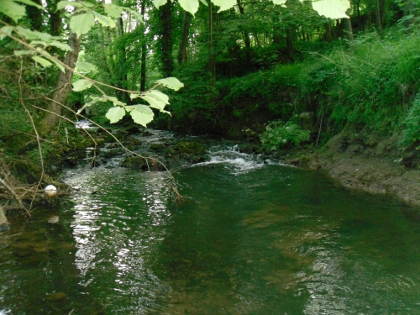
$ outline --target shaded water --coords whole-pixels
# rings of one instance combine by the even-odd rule
[[[299,314],[420,314],[420,219],[417,211],[386,197],[351,192],[336,186],[320,174],[265,162],[230,149],[214,148],[208,161],[183,169],[176,175],[185,200],[179,203],[170,202],[170,190],[163,172],[140,173],[122,168],[75,169],[67,172],[63,178],[77,190],[71,197],[72,203],[56,212],[38,213],[30,222],[13,225],[12,231],[0,235],[0,314]],[[47,224],[47,218],[55,213],[61,215],[59,224]]]

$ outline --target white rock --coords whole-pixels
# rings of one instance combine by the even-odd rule
[[[50,198],[56,196],[57,194],[57,188],[53,185],[48,185],[44,188],[44,192],[46,196]]]

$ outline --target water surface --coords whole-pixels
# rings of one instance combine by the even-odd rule
[[[40,211],[28,222],[14,224],[11,231],[0,235],[0,314],[274,314],[420,314],[420,221],[418,209],[410,208],[388,197],[352,192],[338,186],[320,174],[272,163],[230,149],[214,147],[207,162],[179,170],[176,175],[184,200],[176,203],[170,198],[171,192],[166,175],[161,172],[139,172],[122,168],[79,168],[67,171],[63,177],[75,190],[70,202],[61,209]],[[60,215],[59,224],[50,224],[46,221],[52,215]]]

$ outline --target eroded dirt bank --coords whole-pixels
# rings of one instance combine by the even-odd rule
[[[333,138],[327,143],[322,151],[313,154],[302,162],[303,165],[311,169],[323,170],[330,176],[347,188],[356,189],[372,193],[389,194],[394,196],[413,206],[420,206],[420,179],[419,156],[418,150],[411,152],[409,156],[402,157],[395,154],[392,148],[396,145],[391,138],[370,146],[362,142],[349,141],[348,137],[341,134]],[[409,167],[405,166],[409,163]]]

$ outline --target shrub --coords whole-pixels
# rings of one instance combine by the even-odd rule
[[[304,142],[309,140],[310,136],[310,131],[302,129],[300,126],[295,123],[290,121],[286,123],[280,120],[276,120],[278,121],[273,121],[268,124],[264,132],[260,136],[260,140],[264,149],[268,151],[273,151],[289,146],[295,146],[299,145]]]
[[[413,104],[404,120],[403,125],[404,126],[401,143],[403,147],[407,148],[416,143],[420,142],[420,93],[418,93],[413,103]]]

